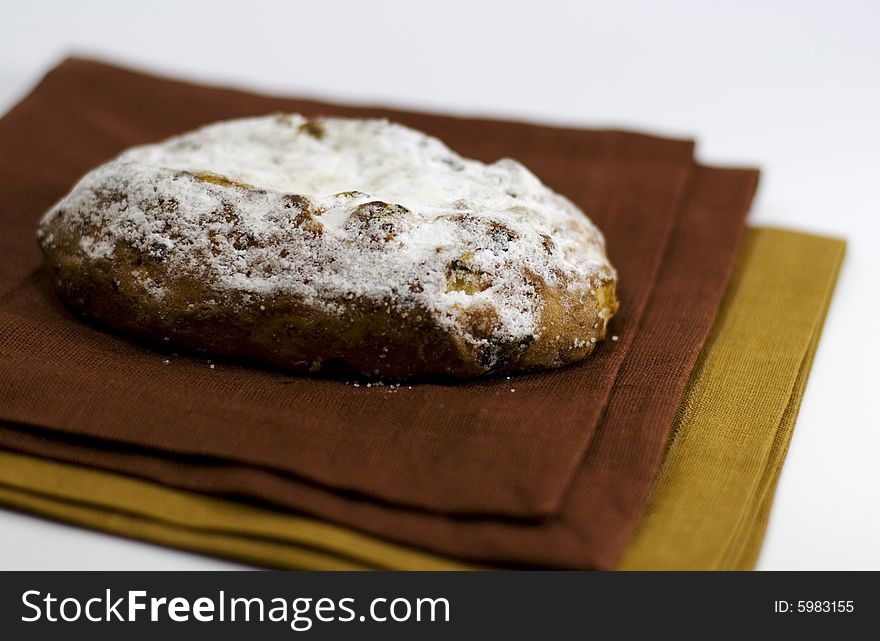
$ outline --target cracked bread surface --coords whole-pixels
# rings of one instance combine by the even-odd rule
[[[42,220],[37,235],[57,292],[67,304],[90,318],[142,339],[298,371],[358,374],[392,379],[436,375],[462,377],[556,367],[586,358],[603,337],[616,307],[616,273],[606,257],[603,235],[574,204],[545,186],[519,162],[505,158],[489,165],[459,156],[435,138],[384,120],[332,118],[307,119],[296,113],[220,122],[159,143],[133,148],[87,174]]]

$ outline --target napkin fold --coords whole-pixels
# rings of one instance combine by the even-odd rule
[[[328,570],[392,569],[397,570],[454,570],[472,568],[453,560],[394,544],[318,520],[195,493],[172,489],[162,485],[96,469],[0,450],[0,504],[98,530],[178,548],[200,552],[271,567]]]
[[[578,130],[274,98],[171,81],[91,61],[70,58],[55,69],[0,122],[0,255],[4,255],[0,284],[0,420],[41,427],[62,435],[145,449],[202,467],[191,471],[206,490],[216,489],[211,470],[233,465],[253,496],[290,505],[300,502],[295,492],[279,496],[277,479],[312,492],[367,499],[427,513],[500,516],[537,521],[558,513],[604,413],[621,366],[637,337],[665,338],[662,324],[642,323],[649,300],[655,317],[679,312],[680,299],[652,296],[693,171],[691,142],[623,132]],[[580,205],[605,233],[612,261],[619,271],[621,310],[609,329],[620,340],[603,342],[587,362],[557,371],[457,384],[423,382],[393,393],[386,388],[345,385],[344,381],[294,376],[224,363],[210,369],[205,358],[160,353],[81,322],[55,300],[33,236],[39,217],[87,171],[130,145],[154,141],[218,119],[261,114],[281,110],[317,114],[387,117],[433,134],[464,155],[491,162],[506,155],[520,159],[550,186]],[[739,233],[735,230],[703,234],[714,242],[689,246],[695,263],[722,275]],[[707,295],[688,299],[688,313],[700,327],[710,325],[723,277],[703,282]],[[688,368],[656,369],[665,403],[673,406],[689,372]],[[632,405],[632,420],[647,424],[663,423],[640,395]],[[698,331],[672,340],[688,355],[699,350],[704,336]],[[650,361],[652,340],[643,349]]]
[[[637,532],[628,544],[618,567],[624,569],[749,569],[755,565],[775,490],[845,248],[843,241],[772,229],[751,229],[746,237],[731,284],[679,408],[663,469]],[[108,532],[273,567],[312,569],[465,569],[474,567],[307,517],[167,487],[157,483],[4,450],[0,452],[0,503]],[[7,433],[25,434],[13,426],[5,426]]]

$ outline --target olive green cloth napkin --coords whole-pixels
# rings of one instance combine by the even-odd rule
[[[843,241],[772,229],[751,229],[747,234],[730,287],[681,405],[666,461],[640,527],[618,566],[624,569],[751,569],[757,559],[775,489],[844,252]],[[0,503],[73,523],[158,543],[274,567],[317,569],[462,569],[475,567],[311,518],[166,487],[153,482],[0,450]]]
[[[662,471],[637,532],[618,565],[624,569],[751,569],[758,558],[776,485],[789,444],[845,249],[844,241],[775,230],[751,231],[741,250],[740,265],[680,407],[676,425]]]

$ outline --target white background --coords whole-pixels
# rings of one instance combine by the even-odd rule
[[[700,158],[708,162],[761,166],[762,183],[750,222],[788,226],[847,238],[848,252],[784,469],[759,567],[765,569],[880,569],[880,433],[877,416],[880,349],[878,340],[880,251],[880,2],[667,1],[663,2],[456,2],[269,2],[97,1],[57,2],[0,0],[0,113],[20,99],[48,69],[72,51],[171,74],[272,92],[595,127],[609,124],[698,139]],[[0,510],[0,568],[221,568],[231,564],[108,536]]]

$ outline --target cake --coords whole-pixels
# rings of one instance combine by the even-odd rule
[[[616,311],[616,272],[607,259],[603,235],[578,207],[550,189],[518,161],[505,158],[489,164],[461,157],[435,138],[384,119],[307,118],[295,113],[218,122],[156,144],[132,148],[86,174],[42,219],[37,236],[57,294],[71,307],[85,316],[128,335],[165,346],[302,372],[398,379],[436,375],[461,378],[557,367],[585,359],[605,336],[608,322]]]

